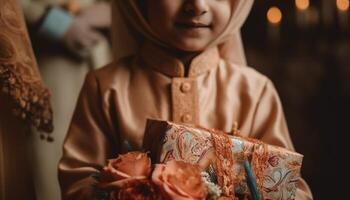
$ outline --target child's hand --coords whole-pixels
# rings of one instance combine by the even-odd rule
[[[66,33],[63,38],[64,42],[68,48],[70,50],[81,57],[85,57],[89,56],[91,48],[96,44],[101,37],[103,37],[101,33],[96,29],[101,28],[108,28],[111,23],[111,13],[109,4],[102,2],[104,3],[98,3],[80,12],[75,18],[72,24]]]
[[[207,170],[210,165],[215,161],[216,157],[215,153],[213,149],[209,149],[211,150],[208,150],[202,158],[203,159],[200,159],[198,163],[200,167],[203,171]]]
[[[86,57],[90,54],[90,50],[102,36],[99,32],[91,27],[91,26],[84,18],[76,17],[66,33],[65,34],[63,38],[63,40],[65,44],[68,48],[70,50],[74,53],[81,56],[82,57]]]

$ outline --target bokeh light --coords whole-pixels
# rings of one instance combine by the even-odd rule
[[[267,14],[267,18],[270,23],[277,24],[281,22],[282,18],[282,14],[281,10],[277,7],[272,7],[268,10]]]
[[[295,4],[297,8],[301,10],[304,10],[308,9],[310,5],[310,1],[308,0],[295,0]]]
[[[342,11],[346,11],[349,10],[349,5],[350,7],[349,3],[350,4],[349,0],[337,0],[336,3],[338,9]]]

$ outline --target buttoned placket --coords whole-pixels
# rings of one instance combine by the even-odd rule
[[[202,74],[218,66],[218,63],[220,59],[219,52],[217,47],[207,50],[193,59],[187,76],[185,76],[185,68],[180,60],[170,55],[152,43],[145,43],[142,49],[141,60],[145,61],[145,65],[150,67],[159,72],[167,76],[171,79],[171,98],[171,113],[172,121],[178,123],[199,124],[199,94],[197,82],[197,78]]]
[[[173,121],[179,123],[198,124],[199,119],[198,112],[198,90],[197,83],[195,78],[173,78],[172,81],[171,91],[172,97],[172,113]]]

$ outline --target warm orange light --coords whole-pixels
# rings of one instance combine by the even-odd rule
[[[281,10],[277,7],[272,7],[268,10],[267,14],[267,18],[270,23],[276,24],[280,23],[282,19],[282,15]]]
[[[349,10],[350,3],[349,0],[337,0],[336,3],[338,9],[342,11],[346,11]]]
[[[295,4],[297,8],[301,10],[304,10],[308,9],[310,5],[310,1],[308,0],[295,0]]]

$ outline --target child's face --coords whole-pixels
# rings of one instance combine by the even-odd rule
[[[232,6],[233,0],[147,0],[147,18],[151,27],[160,38],[167,43],[180,50],[194,52],[204,50],[205,47],[222,33],[229,21],[232,11]]]

